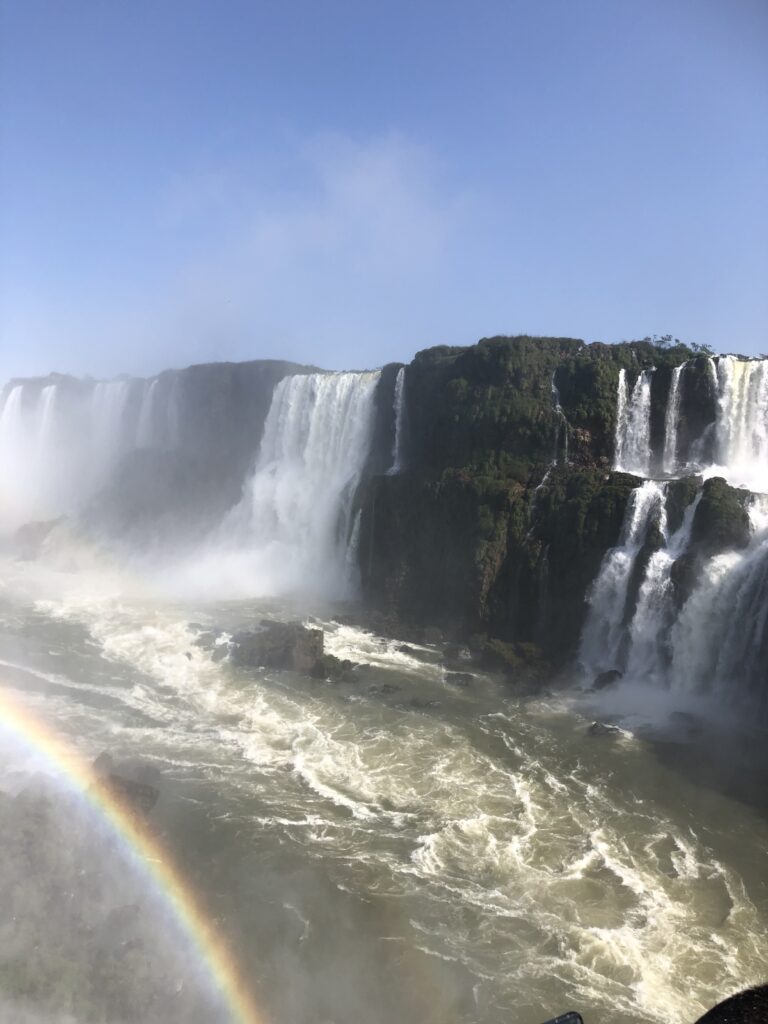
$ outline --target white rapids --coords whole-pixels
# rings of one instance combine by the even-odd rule
[[[268,925],[297,930],[290,975],[309,1001],[318,999],[316,969],[347,979],[343,964],[328,958],[339,937],[322,926],[351,902],[368,910],[355,924],[360,972],[323,995],[329,1016],[350,985],[361,992],[379,969],[381,935],[399,951],[397,963],[420,963],[415,991],[428,991],[443,1015],[466,1021],[535,1023],[572,1005],[596,1024],[686,1024],[725,992],[760,979],[768,927],[758,850],[768,848],[768,827],[742,806],[696,788],[660,765],[642,743],[587,740],[587,720],[563,698],[520,701],[477,672],[470,688],[458,688],[442,673],[436,648],[402,644],[327,620],[328,650],[359,665],[357,681],[331,685],[284,673],[244,673],[213,656],[248,609],[230,604],[205,609],[149,603],[145,594],[99,572],[73,579],[64,573],[38,580],[39,565],[17,565],[7,577],[0,607],[0,658],[35,620],[39,646],[26,647],[27,668],[41,679],[33,689],[13,677],[18,694],[92,749],[135,749],[173,771],[179,790],[232,826],[226,854],[231,885],[253,886],[268,865],[267,895],[289,923]],[[316,866],[332,882],[325,911],[281,864],[289,852],[292,862]],[[623,548],[636,542],[649,516],[660,514],[661,492],[649,489],[636,503]],[[464,1011],[446,1003],[453,979],[475,993]],[[399,1007],[400,1018],[418,1024],[424,1011]],[[315,1020],[298,995],[293,1019]],[[254,950],[259,948],[259,903],[252,922]],[[219,641],[197,642],[213,627],[222,631]],[[313,960],[326,948],[322,969]]]

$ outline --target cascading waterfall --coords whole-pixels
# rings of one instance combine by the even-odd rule
[[[395,428],[392,456],[393,460],[392,466],[388,471],[388,475],[396,475],[402,471],[404,462],[403,457],[405,404],[404,396],[405,388],[405,367],[401,367],[398,371],[395,383],[393,405]]]
[[[653,369],[643,371],[639,374],[629,395],[626,380],[626,371],[622,368],[619,373],[617,420],[615,444],[616,448],[615,469],[644,476],[649,474],[651,457],[650,440],[651,416],[651,385]]]
[[[588,598],[588,615],[582,636],[580,660],[591,672],[617,668],[622,660],[622,649],[626,635],[626,615],[630,584],[636,560],[641,551],[650,525],[663,514],[664,488],[653,481],[646,481],[630,495],[618,545],[606,554]]]
[[[704,568],[698,584],[682,609],[671,635],[673,655],[670,673],[671,685],[680,692],[717,692],[735,703],[749,703],[764,715],[768,710],[768,502],[763,496],[753,498],[749,511],[753,532],[752,542],[744,551],[719,554],[710,559]]]
[[[229,580],[231,587],[251,593],[268,594],[311,588],[334,594],[344,593],[349,585],[346,552],[353,537],[354,496],[369,453],[374,421],[376,387],[380,375],[378,371],[362,373],[311,374],[287,377],[276,386],[268,415],[256,467],[239,504],[225,519],[214,541],[213,563],[223,572],[234,566],[239,579]]]
[[[665,504],[660,505],[659,526],[665,545],[650,556],[639,592],[637,604],[629,629],[629,647],[626,665],[628,677],[662,682],[665,676],[670,656],[668,637],[675,618],[675,611],[672,572],[675,562],[687,549],[690,541],[694,517],[703,493],[701,489],[686,509],[680,527],[669,537],[667,526],[667,514]]]
[[[748,549],[717,554],[704,562],[694,588],[681,608],[677,604],[673,576],[675,562],[689,551],[694,520],[703,492],[701,488],[685,510],[679,529],[668,535],[665,486],[647,480],[630,496],[619,545],[607,554],[591,592],[587,620],[582,634],[581,661],[588,674],[616,668],[630,681],[665,687],[679,694],[716,694],[730,704],[744,703],[763,716],[768,712],[768,498],[754,495],[749,510],[753,536]],[[657,525],[663,545],[651,553],[642,572],[633,611],[629,606],[631,580],[636,578],[650,524]]]
[[[665,418],[665,434],[662,467],[665,474],[671,475],[675,473],[678,464],[677,455],[677,448],[678,428],[680,416],[680,383],[685,364],[673,368]]]
[[[707,427],[700,437],[691,439],[687,464],[708,475],[722,475],[733,485],[768,494],[768,360],[722,356],[715,359],[707,357],[706,366],[717,401],[715,422]],[[652,370],[645,370],[638,377],[630,393],[627,383],[626,370],[619,371],[614,468],[641,476],[649,476],[652,460],[650,428]],[[664,447],[661,456],[661,469],[666,476],[673,476],[685,470],[678,456],[678,433],[681,416],[682,384],[687,363],[673,368],[665,415]]]

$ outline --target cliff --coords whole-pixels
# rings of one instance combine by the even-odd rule
[[[649,421],[650,469],[660,473],[673,368],[687,364],[680,390],[677,447],[682,460],[715,420],[716,396],[706,358],[683,345],[659,345],[647,341],[607,345],[564,338],[525,337],[485,339],[468,348],[441,347],[418,353],[406,371],[407,434],[404,471],[395,476],[374,474],[361,485],[360,567],[365,600],[381,611],[405,622],[428,622],[466,635],[488,634],[513,644],[536,645],[552,662],[561,663],[575,656],[587,609],[587,597],[607,552],[618,544],[630,494],[642,481],[637,475],[613,471],[619,374],[623,370],[631,388],[642,370],[651,370]],[[693,586],[705,555],[746,544],[750,533],[744,495],[716,478],[707,482],[695,515],[692,548],[678,570],[680,603]],[[668,486],[669,527],[677,529],[702,480],[691,476]],[[664,541],[649,528],[627,595],[627,616],[630,620],[649,557]]]

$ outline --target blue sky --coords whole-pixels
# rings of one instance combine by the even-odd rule
[[[768,352],[768,2],[755,0],[510,0],[506,2],[287,0],[0,0],[0,230],[0,376],[55,370],[97,374],[143,373],[200,360],[281,357],[337,368],[379,365],[435,343],[464,344],[493,333],[564,334],[608,342],[662,332],[727,351]]]

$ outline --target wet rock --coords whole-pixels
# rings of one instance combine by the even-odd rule
[[[213,662],[219,662],[225,659],[230,652],[230,646],[228,634],[222,628],[205,628],[200,626],[196,637],[193,642],[194,646],[201,648],[207,652]],[[198,624],[190,623],[188,628],[193,631]]]
[[[603,722],[595,721],[588,727],[588,734],[592,736],[604,736],[620,734],[622,730],[617,726]]]
[[[460,644],[452,643],[445,646],[444,659],[446,665],[450,667],[459,669],[465,666],[473,660],[472,652],[468,646]]]
[[[386,696],[398,693],[402,690],[402,687],[391,683],[385,683],[381,685],[369,687],[367,693],[374,695],[382,695]]]
[[[354,677],[355,663],[347,659],[341,659],[329,654],[324,654],[316,663],[310,674],[315,678],[324,679],[335,682],[342,682],[351,681]]]
[[[397,652],[403,654],[413,657],[418,657],[419,653],[416,649],[406,644],[400,644],[396,649]]]
[[[596,676],[593,682],[592,689],[598,691],[606,689],[615,686],[623,678],[623,674],[620,670],[614,669],[600,673]]]
[[[459,687],[466,688],[472,685],[473,678],[472,674],[464,672],[445,672],[445,678],[446,682],[452,685]]]
[[[103,751],[95,760],[92,767],[99,780],[100,787],[114,798],[127,810],[133,813],[148,816],[159,799],[159,789],[148,780],[157,781],[159,773],[154,766],[140,764],[132,774],[142,777],[130,777],[123,768],[116,768],[113,757],[108,753]]]
[[[109,774],[102,782],[102,788],[106,789],[128,809],[147,817],[154,807],[159,797],[159,792],[155,787],[148,784],[129,779],[117,774]]]
[[[324,634],[322,630],[307,627],[300,623],[286,623],[263,620],[259,631],[237,633],[233,638],[229,657],[233,663],[240,666],[284,669],[324,678],[330,666],[325,662],[324,645]]]
[[[729,486],[723,478],[715,477],[707,480],[703,487],[702,497],[697,508],[692,527],[692,543],[700,551],[707,555],[730,549],[741,549],[748,545],[751,535],[749,516],[747,509],[750,492]]]

